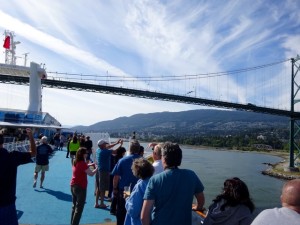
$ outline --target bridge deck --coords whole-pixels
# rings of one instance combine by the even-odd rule
[[[43,189],[39,188],[39,180],[36,188],[33,188],[33,175],[35,164],[33,163],[22,165],[18,168],[17,189],[17,194],[16,206],[20,225],[21,224],[28,224],[32,225],[41,224],[54,224],[59,225],[66,224],[70,224],[70,218],[72,203],[72,199],[70,189],[70,181],[72,173],[70,159],[65,157],[67,151],[56,151],[55,155],[50,159],[49,170],[46,174],[45,180],[43,185]],[[85,206],[80,223],[81,224],[104,224],[111,225],[115,224],[116,218],[110,214],[109,210],[97,209],[94,208],[95,197],[94,196],[94,181],[95,177],[88,177],[88,186],[87,197]]]
[[[263,113],[276,115],[289,117],[295,119],[300,120],[300,112],[296,112],[282,109],[277,109],[253,105],[254,104],[244,104],[229,102],[224,102],[219,100],[215,100],[202,98],[185,96],[163,93],[149,91],[143,90],[138,90],[126,88],[84,83],[59,80],[51,79],[42,80],[43,87],[50,88],[54,88],[71,90],[80,91],[100,93],[107,94],[120,95],[134,97],[143,98],[166,101],[178,102],[188,104],[201,105],[213,107],[242,110],[260,113]],[[19,85],[29,85],[29,77],[15,76],[1,74],[0,70],[0,83],[5,83]]]

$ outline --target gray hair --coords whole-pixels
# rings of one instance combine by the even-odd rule
[[[133,140],[132,142],[131,140],[130,147],[130,153],[133,154],[138,154],[140,150],[140,145],[138,141],[137,140]]]

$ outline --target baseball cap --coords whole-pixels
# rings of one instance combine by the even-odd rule
[[[47,137],[45,136],[44,135],[41,139],[42,144],[43,143],[47,143]]]
[[[104,140],[102,139],[97,142],[98,146],[100,146],[104,144],[108,144],[109,143]]]

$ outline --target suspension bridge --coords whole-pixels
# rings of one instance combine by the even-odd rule
[[[264,74],[264,79],[249,77],[249,72],[254,72],[255,76],[263,74],[267,68],[272,68],[267,72],[273,76],[274,67],[278,70],[285,67],[290,64],[290,60],[283,61],[261,66],[245,69],[224,72],[192,75],[167,76],[153,77],[141,77],[137,78],[106,75],[94,75],[47,72],[47,79],[42,79],[42,86],[45,88],[54,88],[108,94],[177,102],[191,104],[242,110],[285,116],[296,118],[300,118],[300,111],[291,110],[290,99],[291,83],[290,85],[291,70],[282,72],[283,77],[277,77],[277,83]],[[29,77],[30,72],[28,67],[20,67],[16,66],[12,69],[5,64],[0,65],[1,83],[21,85],[29,85],[30,81]],[[246,81],[246,84],[241,84]],[[234,77],[237,77],[236,81]]]
[[[152,76],[132,76],[121,74],[117,74],[111,75],[107,73],[103,75],[91,74],[80,74],[49,71],[45,74],[41,74],[41,83],[43,88],[54,88],[79,91],[99,93],[150,99],[168,101],[178,102],[182,103],[249,111],[290,117],[290,167],[294,168],[294,161],[300,154],[300,149],[295,141],[299,134],[300,108],[296,105],[300,100],[299,96],[300,82],[297,76],[300,67],[299,63],[300,59],[298,55],[297,58],[290,59],[250,68],[221,72],[195,74]],[[19,85],[30,85],[30,68],[23,66],[0,64],[0,83]],[[299,153],[294,157],[295,148]]]

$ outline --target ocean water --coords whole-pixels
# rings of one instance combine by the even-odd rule
[[[205,187],[205,191],[204,191],[206,200],[205,207],[208,208],[215,196],[221,193],[224,181],[229,178],[238,177],[244,181],[247,185],[252,199],[256,207],[254,214],[257,214],[264,209],[269,208],[280,207],[280,201],[281,189],[285,181],[264,175],[260,173],[268,167],[264,163],[275,163],[281,161],[282,158],[266,154],[255,153],[235,151],[207,150],[184,147],[181,146],[183,152],[183,156],[181,168],[185,168],[193,170],[199,177]],[[147,149],[145,154],[150,154],[151,150]],[[142,143],[143,146],[148,146],[144,143]]]
[[[234,177],[238,177],[244,181],[247,185],[252,199],[256,207],[255,214],[267,208],[280,207],[280,199],[281,191],[284,181],[279,179],[267,176],[260,173],[268,167],[262,163],[275,163],[283,160],[279,157],[263,154],[255,153],[232,151],[200,150],[183,148],[183,153],[182,168],[188,168],[194,171],[199,176],[205,187],[206,207],[208,207],[214,197],[222,191],[223,184],[226,179]]]
[[[192,169],[198,176],[202,182],[205,188],[205,198],[206,200],[205,207],[208,208],[212,201],[222,190],[223,184],[226,179],[234,177],[238,177],[247,184],[250,194],[256,208],[254,213],[255,215],[265,209],[269,208],[280,207],[281,205],[280,200],[281,190],[285,181],[280,179],[264,175],[261,172],[269,167],[263,163],[271,163],[273,164],[282,161],[282,157],[274,156],[267,154],[237,151],[233,151],[206,149],[200,149],[184,146],[180,146],[183,152],[183,158],[180,168]],[[148,143],[141,142],[145,149],[145,156],[151,154],[152,150],[148,148]],[[128,150],[129,143],[123,146]],[[110,141],[116,141],[113,137]]]

